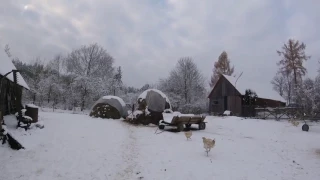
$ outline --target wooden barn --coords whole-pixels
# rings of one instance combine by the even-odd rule
[[[255,91],[258,97],[255,104],[256,107],[282,107],[286,105],[285,100],[276,92],[272,88],[270,82],[265,82],[270,84],[267,86],[263,86],[260,84],[252,84],[253,81],[243,76],[239,78],[233,77],[234,76],[221,75],[219,79],[214,87],[208,97],[209,99],[209,112],[214,114],[218,114],[222,113],[227,110],[232,111],[233,115],[240,116],[247,116],[247,111],[248,107],[244,105],[244,100],[245,91],[248,89]]]
[[[22,107],[21,98],[23,89],[29,89],[28,85],[22,77],[20,73],[16,73],[17,79],[17,84],[14,83],[14,75],[15,74],[10,71],[16,70],[16,68],[9,58],[3,53],[3,55],[1,51],[0,56],[0,80],[1,78],[0,85],[0,111],[1,113],[0,120],[3,119],[3,116],[9,114],[16,113],[16,104],[14,100],[16,99],[20,100],[20,103]],[[4,77],[9,72],[11,72],[11,73]]]

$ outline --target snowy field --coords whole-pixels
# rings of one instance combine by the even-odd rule
[[[177,133],[166,131],[159,134],[155,134],[156,127],[133,126],[118,120],[111,120],[91,118],[84,114],[78,114],[51,112],[40,112],[40,119],[44,121],[45,129],[33,129],[29,131],[15,130],[13,126],[16,121],[10,117],[5,118],[9,130],[27,149],[16,151],[9,149],[7,144],[0,146],[0,180],[113,180],[129,180],[133,179],[154,180],[193,180],[197,179],[206,180],[261,180],[265,179],[272,180],[318,180],[320,176],[320,124],[312,124],[309,132],[301,132],[301,124],[297,128],[286,122],[268,121],[236,118],[232,117],[223,118],[217,117],[206,117],[207,127],[204,131],[193,131],[192,139],[187,141],[183,132]],[[216,138],[216,145],[207,158],[202,142],[202,137]]]

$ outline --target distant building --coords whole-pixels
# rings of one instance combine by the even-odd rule
[[[246,91],[248,89],[255,91],[258,97],[256,102],[256,106],[261,107],[281,107],[286,105],[284,98],[280,96],[277,92],[275,92],[272,88],[270,89],[256,85],[253,85],[250,80],[246,80],[245,77],[240,77],[237,82],[237,78],[230,76],[225,75],[221,75],[219,79],[214,87],[208,97],[209,99],[209,112],[214,114],[218,114],[222,113],[227,110],[231,111],[234,115],[239,116],[246,116],[247,114],[243,99]],[[265,83],[270,83],[269,81]]]

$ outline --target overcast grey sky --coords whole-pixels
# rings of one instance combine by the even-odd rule
[[[306,64],[308,71],[308,76],[315,77],[319,66],[317,62],[320,57],[320,0],[227,0],[221,1],[209,0],[74,0],[3,0],[0,5],[0,45],[3,49],[5,44],[10,44],[12,53],[23,61],[28,62],[38,56],[49,60],[57,53],[66,53],[82,45],[96,42],[103,46],[115,59],[115,65],[123,67],[124,75],[124,82],[129,85],[140,87],[146,83],[151,83],[167,76],[179,58],[183,56],[189,56],[193,58],[208,81],[212,73],[213,64],[223,50],[227,51],[236,72],[243,72],[258,84],[264,85],[269,84],[277,69],[276,63],[279,59],[276,51],[290,38],[295,38],[307,44],[307,53],[313,57]]]

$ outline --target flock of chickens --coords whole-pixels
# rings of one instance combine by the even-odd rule
[[[215,139],[213,139],[202,137],[203,141],[203,146],[204,144],[203,148],[204,147],[207,154],[208,157],[208,154],[210,151],[215,145]],[[191,139],[192,133],[192,131],[186,131],[185,133],[186,139],[187,137],[187,140]]]
[[[215,145],[215,139],[211,139],[203,137],[202,136],[203,142],[203,143],[205,150],[207,154],[208,157],[208,154],[210,151]],[[187,139],[187,140],[191,139],[192,133],[192,131],[187,131],[186,130],[185,135]],[[299,124],[299,122],[292,119],[291,120],[290,118],[289,123],[293,124],[292,125],[297,127]]]

